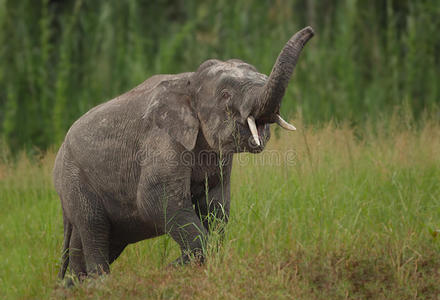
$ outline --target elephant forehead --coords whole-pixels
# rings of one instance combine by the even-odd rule
[[[217,77],[221,80],[225,78],[232,78],[238,80],[247,80],[259,82],[265,82],[268,78],[266,75],[250,70],[248,65],[244,64],[234,65],[236,64],[223,63],[225,64],[217,64],[211,67],[208,72],[207,76]]]

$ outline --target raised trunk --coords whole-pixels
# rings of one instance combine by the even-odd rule
[[[309,39],[313,37],[314,33],[313,29],[309,25],[295,34],[286,44],[279,55],[274,65],[268,80],[261,95],[261,104],[259,107],[259,111],[255,114],[257,119],[262,122],[269,123],[277,122],[277,115],[279,112],[281,101],[285,93],[286,88],[293,72],[302,49]]]

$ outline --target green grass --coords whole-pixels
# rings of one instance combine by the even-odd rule
[[[395,120],[369,128],[351,129],[347,126],[328,124],[319,128],[304,128],[299,117],[295,123],[301,129],[295,133],[274,132],[281,138],[273,138],[266,151],[258,155],[243,154],[236,158],[232,179],[232,198],[231,217],[225,242],[218,252],[210,249],[205,266],[190,266],[174,269],[166,266],[179,255],[177,245],[166,236],[130,245],[113,265],[111,275],[84,283],[70,290],[59,286],[56,279],[62,242],[62,221],[60,204],[50,180],[55,151],[49,151],[40,159],[29,159],[25,154],[12,163],[4,156],[0,169],[0,294],[6,298],[26,298],[41,299],[50,297],[120,299],[130,298],[221,299],[277,299],[288,298],[311,299],[391,299],[436,298],[440,292],[440,125],[427,121],[415,128],[408,122]]]

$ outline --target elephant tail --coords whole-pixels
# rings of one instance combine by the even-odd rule
[[[66,217],[64,215],[64,237],[62,254],[61,263],[61,268],[58,275],[59,280],[61,280],[64,278],[69,262],[69,247],[72,231],[73,226],[72,225]]]

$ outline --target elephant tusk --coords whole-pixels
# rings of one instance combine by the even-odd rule
[[[287,130],[294,131],[296,130],[296,127],[291,124],[290,124],[283,119],[279,114],[276,115],[276,119],[275,121],[278,125]]]
[[[256,145],[259,146],[260,146],[260,142],[258,132],[256,125],[255,120],[252,116],[249,116],[247,119],[248,124]]]

